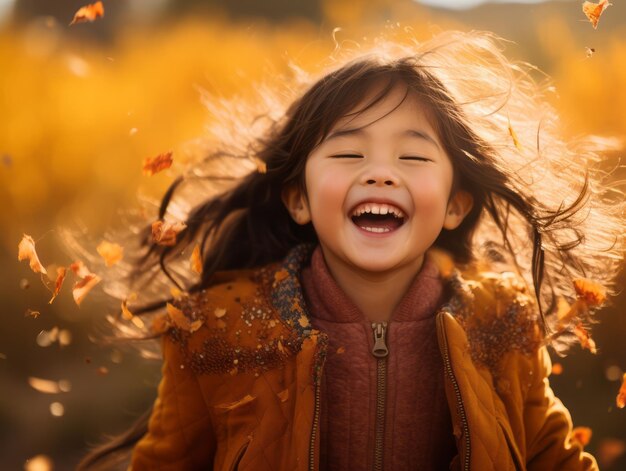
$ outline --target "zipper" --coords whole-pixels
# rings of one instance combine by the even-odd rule
[[[310,471],[314,471],[315,467],[315,442],[317,429],[319,420],[320,388],[319,381],[316,381],[315,388],[314,416],[310,442],[310,446],[309,467]]]
[[[464,435],[466,452],[464,456],[463,470],[470,470],[470,452],[471,454],[469,428],[459,386],[451,366],[448,349],[448,344],[445,330],[443,317],[445,311],[441,311],[437,316],[438,332],[440,335],[440,343],[444,364],[447,374],[453,385],[462,426]]]
[[[388,350],[385,337],[386,334],[387,322],[383,322],[377,323],[372,323],[372,327],[374,336],[374,346],[371,353],[377,358],[377,388],[376,411],[375,438],[374,461],[373,469],[376,471],[382,471],[383,467],[384,436],[385,416],[386,388],[386,375],[387,369],[386,358],[388,355]]]
[[[313,421],[310,439],[309,469],[311,471],[315,471],[315,445],[317,430],[319,424],[320,402],[320,394],[323,363],[322,363],[319,370],[314,378],[314,412]],[[313,355],[314,359],[317,356],[318,352],[317,350],[321,348],[325,349],[326,348],[325,344],[320,347],[319,343],[315,346],[316,350]],[[325,359],[325,352],[324,357]]]

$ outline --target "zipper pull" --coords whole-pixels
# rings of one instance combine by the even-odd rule
[[[372,327],[374,335],[374,339],[375,343],[372,351],[373,355],[380,358],[388,356],[388,349],[385,340],[385,336],[386,332],[387,322],[381,322],[379,323],[372,323]]]

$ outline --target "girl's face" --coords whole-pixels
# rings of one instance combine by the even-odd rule
[[[305,169],[306,195],[296,188],[290,188],[283,193],[283,198],[294,220],[300,224],[312,223],[319,239],[328,266],[336,263],[364,273],[380,273],[413,267],[417,272],[421,266],[424,254],[432,245],[443,228],[452,229],[458,226],[471,207],[471,196],[462,190],[449,199],[453,177],[453,167],[419,100],[411,92],[398,107],[405,93],[405,88],[397,87],[382,100],[368,110],[357,115],[342,118],[319,145],[309,154]]]

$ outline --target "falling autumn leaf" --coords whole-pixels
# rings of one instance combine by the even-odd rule
[[[96,1],[98,2],[81,7],[75,14],[70,26],[77,23],[88,22],[92,22],[99,18],[104,17],[104,9],[103,5],[101,1]]]
[[[571,437],[573,441],[577,441],[579,443],[584,447],[590,442],[592,434],[592,430],[588,427],[575,427],[572,431],[572,437]]]
[[[67,268],[65,267],[58,267],[57,270],[57,275],[55,283],[55,286],[52,297],[49,301],[50,305],[58,295],[62,286],[62,285],[67,273]]]
[[[518,139],[517,135],[510,122],[509,120],[508,129],[509,133],[512,139],[515,146],[518,150],[522,150],[522,147]]]
[[[596,29],[600,18],[605,9],[613,5],[607,0],[601,0],[596,4],[592,2],[585,1],[582,6],[582,10],[587,17],[591,23],[594,29]]]
[[[187,227],[185,223],[179,222],[171,223],[160,220],[152,223],[152,239],[154,243],[163,246],[174,246],[176,243],[177,234],[179,233]]]
[[[171,167],[173,160],[172,158],[173,152],[169,151],[152,158],[149,157],[144,160],[143,167],[143,173],[147,176],[151,176],[161,171]]]
[[[46,270],[41,263],[37,255],[35,248],[35,243],[31,236],[24,234],[23,237],[18,246],[18,261],[29,259],[30,268],[36,273],[48,274]]]
[[[123,247],[116,243],[113,243],[103,240],[97,247],[96,249],[99,254],[104,260],[107,267],[114,265],[120,261],[123,257]]]
[[[200,320],[190,321],[181,310],[169,303],[166,303],[166,310],[169,316],[172,323],[177,327],[185,331],[192,333],[199,329],[202,325],[203,322]]]
[[[582,324],[578,323],[574,329],[574,333],[578,338],[582,348],[588,350],[593,354],[597,353],[596,344]]]
[[[589,58],[596,52],[595,48],[585,47],[586,57]]]
[[[619,409],[624,408],[626,405],[626,373],[624,373],[622,379],[622,383],[620,389],[616,398],[616,404]]]
[[[573,281],[575,290],[578,296],[579,297],[585,300],[590,307],[596,307],[602,305],[606,299],[606,288],[600,284],[588,279],[580,278]]]
[[[195,273],[202,274],[203,265],[201,256],[200,245],[197,243],[193,250],[192,255],[190,260],[191,268]]]
[[[79,306],[89,291],[101,281],[101,279],[98,275],[91,273],[81,261],[78,261],[71,264],[70,268],[80,280],[74,284],[72,292],[75,303]]]
[[[39,317],[40,316],[40,312],[35,310],[27,309],[24,314],[24,317],[30,317],[35,319]]]

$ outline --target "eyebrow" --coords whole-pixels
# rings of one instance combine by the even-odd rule
[[[440,146],[433,136],[423,131],[412,129],[408,129],[400,133],[398,137],[411,137],[420,139],[425,140],[433,144],[438,148],[440,148]],[[367,132],[363,128],[356,128],[352,129],[342,129],[331,132],[324,140],[323,143],[333,139],[341,137],[356,135],[357,136]]]

